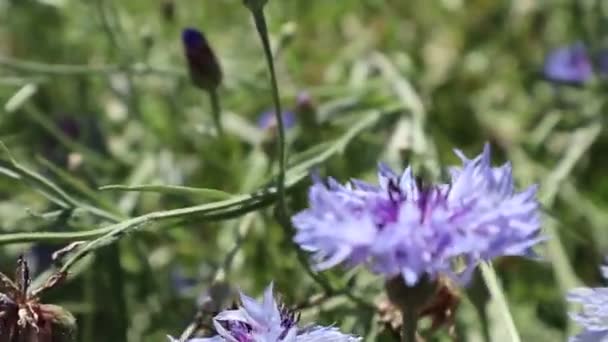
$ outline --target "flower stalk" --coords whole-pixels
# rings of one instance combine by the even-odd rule
[[[285,180],[286,158],[286,145],[284,121],[283,120],[279,89],[275,70],[273,57],[269,39],[267,25],[263,9],[263,5],[259,6],[253,6],[246,3],[253,16],[254,22],[262,43],[265,56],[268,66],[271,80],[271,84],[273,99],[275,110],[275,116],[277,125],[278,137],[277,151],[279,167],[279,173],[277,178],[278,206],[278,214],[281,224],[289,226],[289,216],[287,212],[287,208],[285,198]]]
[[[417,326],[418,320],[418,316],[416,310],[413,306],[408,306],[410,307],[405,307],[402,311],[402,315],[403,319],[401,341],[404,342],[416,342]]]
[[[394,305],[400,309],[402,315],[401,342],[416,342],[418,320],[420,311],[428,304],[436,292],[437,286],[437,282],[431,280],[427,277],[422,278],[420,281],[413,285],[409,285],[404,281],[403,277],[399,275],[387,280],[385,286],[387,295],[389,299]]]

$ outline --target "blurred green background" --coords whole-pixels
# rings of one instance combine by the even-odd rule
[[[538,249],[540,260],[502,259],[496,266],[523,341],[562,341],[575,330],[568,321],[564,292],[580,284],[599,285],[599,268],[608,244],[608,186],[606,154],[606,88],[600,80],[584,87],[563,87],[542,80],[543,58],[555,47],[581,40],[598,50],[604,44],[608,6],[599,0],[543,1],[444,0],[440,1],[366,0],[270,0],[267,11],[284,108],[297,110],[297,126],[288,131],[290,167],[308,161],[321,174],[344,180],[354,177],[373,180],[378,160],[400,169],[411,162],[419,172],[441,178],[445,166],[458,162],[451,149],[460,148],[470,155],[479,153],[485,141],[492,143],[496,163],[511,160],[520,187],[539,182],[549,241]],[[62,206],[42,195],[40,182],[10,176],[14,166],[4,152],[0,178],[0,231],[4,237],[20,232],[71,232],[89,230],[148,213],[219,200],[217,192],[131,192],[97,189],[110,184],[153,184],[215,189],[233,194],[250,193],[267,185],[275,169],[275,131],[256,126],[258,116],[273,106],[265,61],[250,15],[240,0],[174,1],[58,0],[0,0],[0,137],[17,161],[52,182],[76,201]],[[196,314],[198,303],[215,279],[257,296],[272,279],[287,304],[304,307],[302,321],[330,324],[366,337],[369,342],[396,340],[375,311],[344,294],[313,302],[324,291],[307,273],[274,216],[272,195],[264,203],[215,215],[194,215],[144,225],[83,259],[74,269],[69,281],[44,295],[43,302],[63,305],[78,317],[80,341],[164,341],[166,333],[179,336]],[[220,139],[213,131],[208,96],[190,84],[179,34],[185,26],[204,31],[223,67],[225,77],[220,91],[226,135]],[[455,334],[460,341],[507,340],[504,323],[479,282],[461,291],[461,304],[455,316]],[[323,272],[332,287],[374,304],[382,301],[382,280],[359,269],[347,272]],[[51,243],[1,243],[0,270],[11,275],[17,254],[26,253],[38,275],[49,266],[48,253],[68,243],[59,238]],[[308,179],[300,168],[290,189],[289,206],[292,213],[305,207]],[[434,334],[424,333],[429,341],[451,340],[446,327]],[[308,92],[312,102],[304,111],[296,106],[297,95]],[[96,215],[91,206],[113,215]]]

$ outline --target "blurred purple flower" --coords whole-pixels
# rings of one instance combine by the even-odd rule
[[[558,83],[564,83],[568,84],[581,85],[588,81],[593,76],[592,63],[585,46],[581,41],[571,45],[558,48],[553,51],[546,57],[544,65],[544,76],[550,81]]]
[[[351,342],[360,341],[360,338],[340,333],[336,328],[315,326],[300,329],[297,325],[299,317],[293,312],[283,306],[279,306],[273,297],[273,287],[271,283],[264,292],[263,300],[259,302],[241,293],[242,307],[235,310],[226,310],[217,315],[214,319],[214,325],[218,334],[217,336],[208,338],[198,338],[187,340],[191,342],[273,342],[277,341],[292,342]],[[177,341],[170,337],[169,337],[170,341]]]
[[[578,288],[573,290],[568,293],[567,299],[572,302],[583,305],[580,313],[570,313],[571,318],[585,329],[579,334],[570,338],[569,342],[598,342],[608,340],[608,287],[601,288]],[[608,267],[601,267],[603,277],[608,280]]]
[[[257,122],[257,126],[263,130],[271,130],[276,129],[277,125],[275,114],[274,110],[266,111],[259,116]],[[294,113],[290,111],[284,111],[282,114],[283,121],[285,130],[291,129],[295,126],[296,122],[296,117]]]
[[[193,28],[187,28],[182,31],[182,41],[189,68],[190,76],[193,82],[196,86],[205,90],[210,91],[218,87],[222,80],[222,72],[218,61],[213,51],[203,33]]]
[[[306,91],[302,91],[300,92],[299,92],[296,98],[296,108],[300,111],[309,111],[313,109],[314,107],[312,96],[307,92]]]
[[[413,285],[426,275],[434,278],[439,274],[445,274],[466,282],[478,263],[505,255],[530,255],[532,246],[541,241],[538,204],[535,198],[536,188],[531,187],[522,192],[515,192],[511,168],[508,163],[495,169],[491,165],[489,144],[476,159],[468,159],[459,151],[455,151],[463,163],[463,167],[452,167],[450,183],[422,186],[416,182],[409,167],[400,177],[383,164],[378,169],[379,186],[356,180],[343,185],[330,178],[325,185],[317,180],[309,190],[309,208],[295,215],[292,220],[297,233],[294,239],[305,250],[312,252],[318,269],[326,269],[342,263],[352,266],[364,263],[370,266],[371,270],[391,278],[400,274],[408,285]],[[455,260],[462,260],[463,269],[454,269]]]

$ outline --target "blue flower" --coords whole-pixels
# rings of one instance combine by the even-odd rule
[[[553,82],[577,85],[581,85],[588,81],[593,76],[592,63],[584,44],[579,42],[572,45],[559,48],[551,52],[546,58],[544,66],[544,74],[547,79]]]
[[[463,166],[450,168],[451,178],[448,183],[424,186],[418,183],[409,167],[399,176],[383,164],[378,171],[379,185],[373,185],[356,179],[344,185],[330,178],[325,185],[317,180],[309,190],[309,207],[294,216],[292,222],[297,231],[294,239],[303,249],[312,253],[318,269],[326,269],[342,263],[352,266],[366,263],[372,271],[391,278],[400,274],[407,285],[413,285],[426,275],[433,279],[442,273],[465,282],[479,262],[505,255],[531,255],[531,247],[543,239],[540,235],[540,224],[535,186],[520,192],[515,191],[510,163],[496,168],[491,166],[489,144],[481,154],[472,160],[467,158],[459,151],[455,151],[463,162]]]
[[[257,122],[257,126],[263,130],[271,130],[276,129],[277,125],[276,118],[274,110],[269,110],[262,113],[258,118]],[[287,111],[282,112],[282,117],[285,130],[287,130],[295,126],[296,122],[296,117],[294,113],[295,112]]]
[[[214,319],[214,325],[218,335],[210,338],[198,338],[187,340],[191,342],[276,342],[280,341],[289,342],[353,342],[358,341],[362,339],[341,333],[336,328],[330,327],[311,326],[300,330],[297,325],[299,317],[284,306],[279,306],[273,297],[273,288],[272,283],[265,291],[261,303],[241,293],[241,299],[242,307],[235,310],[226,310],[217,315]],[[174,338],[169,337],[170,341],[176,341]]]
[[[184,47],[184,51],[188,64],[190,76],[194,84],[198,87],[205,90],[210,91],[218,87],[222,80],[222,71],[217,59],[213,51],[203,33],[193,28],[187,28],[182,31],[182,42]]]
[[[571,338],[569,342],[598,342],[608,340],[608,288],[605,287],[601,288],[578,288],[573,290],[568,293],[567,299],[572,302],[581,304],[582,308],[580,312],[570,314],[571,318],[584,328],[583,332]],[[601,267],[602,274],[605,279],[608,279],[608,267]]]

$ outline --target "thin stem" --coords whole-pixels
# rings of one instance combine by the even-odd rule
[[[215,88],[208,91],[209,97],[211,103],[212,113],[214,124],[218,135],[221,136],[223,135],[223,130],[221,120],[221,106],[218,94]]]
[[[507,302],[505,295],[499,283],[498,278],[491,264],[489,263],[482,263],[480,267],[483,278],[489,291],[499,310],[502,315],[502,322],[505,324],[510,336],[509,342],[519,342],[521,341]]]
[[[407,305],[402,311],[402,320],[403,318],[401,341],[404,342],[416,342],[417,327],[418,321],[418,317],[415,306],[411,305]]]
[[[273,99],[275,107],[275,115],[278,128],[278,150],[279,172],[277,181],[278,197],[278,208],[279,218],[283,225],[288,222],[288,215],[285,197],[285,188],[284,184],[286,163],[284,122],[283,122],[279,91],[274,65],[271,47],[269,42],[267,26],[264,14],[262,10],[252,10],[252,12],[257,30],[261,39],[270,74],[273,94]]]
[[[180,70],[176,69],[166,69],[154,67],[141,63],[137,63],[121,65],[98,65],[52,64],[27,60],[20,60],[5,56],[0,56],[0,67],[21,72],[34,73],[55,76],[93,76],[114,74],[128,71],[136,75],[155,74],[161,76],[180,78],[186,78],[186,74]]]

